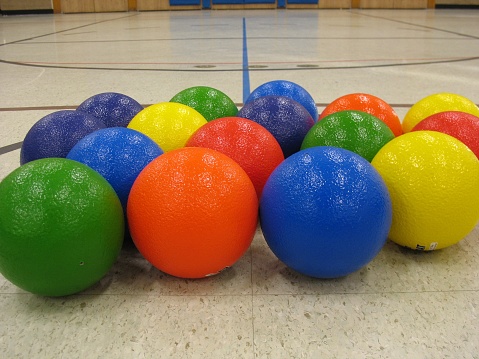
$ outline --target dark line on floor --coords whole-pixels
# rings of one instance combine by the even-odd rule
[[[138,16],[138,14],[134,14],[132,15],[124,16],[112,19],[109,19],[96,22],[83,25],[63,30],[55,31],[50,33],[34,36],[27,38],[13,41],[4,43],[0,43],[0,47],[3,46],[14,44],[16,44],[35,39],[53,35],[62,33],[94,25],[107,22],[114,21],[134,16]]]
[[[75,110],[79,105],[65,105],[63,106],[40,106],[18,107],[8,107],[0,108],[0,112],[11,112],[32,111],[46,111],[63,110],[68,109]],[[389,103],[390,107],[405,108],[409,108],[414,104],[400,103],[395,104],[393,103]],[[330,103],[323,103],[317,102],[316,105],[318,107],[326,107]],[[238,107],[242,107],[244,104],[243,102],[240,103],[238,102],[234,104]],[[153,104],[141,104],[145,108]]]
[[[393,22],[409,25],[431,30],[438,31],[468,38],[475,39],[479,39],[479,36],[476,36],[462,33],[450,30],[443,29],[414,23],[401,20],[392,19],[392,18],[385,17],[354,11],[350,11],[351,13],[362,16],[380,19]]]
[[[420,41],[427,40],[438,40],[442,41],[453,40],[451,41],[465,40],[470,41],[476,39],[465,37],[460,38],[442,37],[413,37],[415,36],[407,37],[293,37],[277,36],[279,37],[271,36],[258,36],[254,37],[248,37],[249,40],[312,40],[316,41],[321,40],[329,40],[334,41],[343,40],[348,41],[355,40],[353,41],[370,40],[384,40],[388,41],[393,40],[416,40]],[[24,42],[19,43],[16,45],[58,44],[105,43],[132,42],[156,42],[169,41],[173,42],[180,41],[195,41],[214,40],[212,41],[223,40],[229,41],[234,40],[241,40],[241,38],[233,37],[217,37],[207,38],[201,37],[203,38],[167,38],[145,39],[98,40],[89,40],[67,41],[46,41]],[[70,35],[77,35],[75,34],[67,34]]]
[[[214,68],[202,69],[198,68],[192,69],[176,69],[154,68],[143,68],[99,67],[76,66],[44,65],[4,60],[0,59],[0,63],[12,65],[29,67],[77,70],[89,70],[112,71],[135,71],[158,72],[234,72],[243,71],[243,68],[227,69],[218,69]],[[360,69],[409,66],[422,65],[428,65],[450,63],[471,61],[478,60],[479,56],[445,60],[417,62],[403,63],[394,63],[370,65],[340,66],[334,66],[298,68],[253,68],[249,70],[253,72],[272,71],[302,71],[306,70],[310,71],[327,70],[339,70]]]
[[[8,112],[27,111],[50,110],[60,110],[71,109],[75,109],[79,106],[78,105],[72,106],[74,105],[70,106],[40,106],[20,107],[10,107],[0,108],[0,112]]]
[[[23,142],[24,141],[20,142],[9,145],[2,147],[0,147],[0,155],[1,155],[20,149],[22,146]]]

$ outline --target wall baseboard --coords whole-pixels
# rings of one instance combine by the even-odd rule
[[[41,14],[53,14],[53,9],[36,9],[34,10],[0,10],[0,14],[4,16],[17,15],[22,15]]]
[[[479,9],[479,5],[467,5],[449,4],[436,4],[435,7],[437,9]]]

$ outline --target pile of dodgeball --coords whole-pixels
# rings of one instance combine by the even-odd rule
[[[346,276],[366,266],[381,250],[388,239],[411,250],[434,251],[454,245],[472,231],[479,219],[479,109],[470,99],[451,93],[439,93],[426,96],[411,107],[402,121],[390,105],[379,97],[365,93],[347,94],[329,103],[319,115],[314,98],[303,87],[291,81],[277,80],[262,84],[253,91],[240,109],[224,92],[207,86],[195,86],[179,92],[170,101],[143,106],[129,96],[113,92],[97,94],[87,99],[74,110],[55,111],[36,122],[25,136],[21,150],[19,167],[0,182],[0,273],[13,284],[32,293],[48,296],[64,296],[82,291],[99,281],[114,265],[125,241],[130,241],[151,265],[172,276],[191,279],[212,276],[235,264],[249,249],[258,227],[274,255],[289,268],[306,276],[317,278],[336,278]]]

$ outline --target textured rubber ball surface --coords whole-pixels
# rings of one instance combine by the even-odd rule
[[[390,197],[387,188],[378,172],[363,158],[348,150],[332,147],[313,147],[301,151],[289,157],[273,171],[264,188],[260,203],[260,218],[262,231],[267,243],[275,255],[289,267],[303,274],[320,278],[332,278],[344,276],[360,269],[372,260],[382,248],[387,238],[391,223],[392,213]]]
[[[284,159],[283,153],[279,144],[271,133],[262,126],[253,121],[247,119],[236,117],[227,117],[214,120],[203,126],[194,133],[187,142],[187,146],[202,147],[210,148],[218,151],[228,156],[234,160],[243,168],[250,178],[254,185],[259,199],[265,183],[271,173]]]
[[[396,136],[402,135],[403,131],[400,119],[393,108],[385,101],[380,98],[370,94],[364,93],[352,93],[340,97],[331,102],[322,112],[320,116],[320,120],[331,114],[339,111],[350,110],[362,111],[370,114],[378,118],[386,124]]]
[[[238,117],[246,118],[258,123],[267,129],[276,139],[280,145],[283,151],[284,157],[287,157],[299,151],[303,140],[307,133],[314,124],[313,119],[307,110],[298,102],[288,97],[280,96],[264,96],[245,104],[243,108],[238,113]]]
[[[283,80],[275,80],[263,84],[254,89],[248,97],[245,103],[248,103],[260,97],[273,95],[278,96],[283,96],[291,98],[304,106],[307,111],[308,111],[315,122],[318,120],[318,110],[315,101],[309,92],[301,86],[294,82]]]
[[[128,128],[118,127],[113,127],[96,131],[80,140],[67,155],[67,158],[83,163],[101,174],[110,184],[116,192],[125,210],[130,190],[135,180],[144,167],[154,159],[163,153],[160,147],[151,139],[145,135],[139,132]]]
[[[403,120],[402,125],[404,133],[410,132],[419,122],[432,115],[440,112],[451,111],[459,111],[468,113],[479,117],[479,109],[473,101],[461,95],[450,93],[437,93],[425,97],[414,104],[406,114]]]
[[[193,108],[205,117],[207,121],[219,118],[235,116],[237,115],[238,109],[233,101],[223,92],[214,88],[203,86],[196,86],[184,90],[175,95],[169,102],[175,102],[183,104]]]
[[[395,137],[393,133],[386,124],[376,117],[361,111],[339,111],[327,116],[313,126],[304,138],[301,149],[317,146],[330,146],[343,148],[356,153],[370,162],[381,148]]]
[[[140,173],[131,190],[127,210],[130,232],[134,242],[141,254],[154,266],[164,272],[174,276],[186,278],[200,278],[218,273],[225,268],[233,265],[249,248],[256,229],[258,213],[258,199],[253,185],[247,174],[234,160],[219,152],[208,148],[186,147],[165,153],[154,160]]]
[[[69,110],[62,110],[50,114],[42,118],[33,125],[26,135],[22,145],[20,157],[20,164],[24,164],[37,159],[54,157],[65,158],[69,152],[78,141],[87,135],[95,131],[106,127],[103,121],[89,114],[77,111]]]
[[[169,102],[164,102],[152,105],[139,112],[131,121],[127,127],[138,131],[153,139],[160,147],[165,152],[184,147],[187,141],[196,130],[208,122],[198,111],[190,107],[179,103]]]
[[[456,138],[468,146],[479,159],[479,117],[460,111],[447,111],[445,112],[441,112],[430,116],[418,123],[412,130],[413,131],[425,130],[441,132],[447,134]]]
[[[415,131],[399,136],[384,146],[373,159],[372,164],[384,178],[390,192],[393,208],[393,220],[389,238],[400,245],[419,250],[431,250],[445,248],[456,243],[465,237],[475,226],[479,218],[479,161],[468,147],[453,137],[436,131]]]
[[[115,262],[122,246],[124,231],[124,216],[120,202],[113,189],[101,175],[83,164],[66,159],[50,158],[33,161],[20,167],[4,178],[0,185],[0,271],[4,277],[20,288],[33,293],[46,296],[62,296],[77,293],[91,286],[103,277]]]
[[[104,93],[97,94],[87,99],[78,106],[76,110],[88,113],[102,120],[107,127],[127,127],[132,118],[142,110],[144,107],[131,97],[120,93],[110,92],[106,92]]]

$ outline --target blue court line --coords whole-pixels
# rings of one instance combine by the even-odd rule
[[[243,85],[243,103],[245,103],[250,94],[250,86],[249,71],[248,56],[247,45],[246,24],[246,20],[247,19],[243,18],[243,61],[242,65]]]

